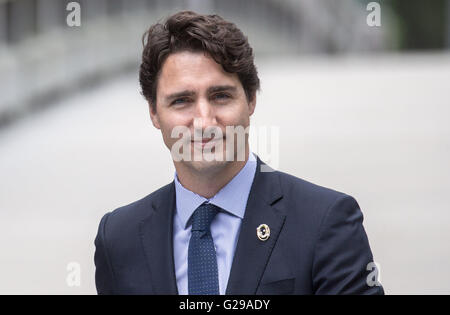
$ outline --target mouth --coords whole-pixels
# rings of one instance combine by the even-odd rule
[[[221,140],[224,140],[224,138],[222,139],[209,138],[205,138],[200,141],[193,141],[192,139],[191,143],[193,143],[195,145],[201,145],[203,147],[208,144],[213,144]]]

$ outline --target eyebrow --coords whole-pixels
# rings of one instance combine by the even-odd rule
[[[237,90],[236,86],[228,85],[220,85],[218,86],[213,86],[208,88],[207,91],[208,94],[217,92],[228,91],[233,92]]]
[[[169,95],[165,97],[166,101],[168,101],[168,102],[174,99],[181,97],[191,96],[195,95],[195,91],[185,90],[183,91],[170,94]]]
[[[207,89],[207,94],[226,91],[234,92],[237,90],[236,86],[230,85],[219,85],[217,86],[212,86]],[[197,93],[191,90],[185,90],[183,91],[182,91],[170,94],[165,97],[165,101],[169,102],[174,99],[181,97],[184,97],[193,96]]]

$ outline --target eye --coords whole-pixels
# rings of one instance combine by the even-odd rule
[[[176,99],[173,101],[172,101],[171,105],[178,105],[183,104],[189,102],[189,99],[185,97],[184,98],[180,98]]]
[[[213,99],[218,100],[226,100],[232,97],[229,94],[220,92],[221,93],[218,93],[214,94]]]

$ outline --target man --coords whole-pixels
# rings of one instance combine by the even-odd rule
[[[369,281],[373,259],[366,234],[362,225],[363,217],[356,201],[351,196],[315,185],[290,175],[272,170],[249,150],[248,134],[237,133],[228,132],[230,127],[247,131],[256,105],[256,93],[259,88],[259,80],[253,60],[253,52],[242,32],[233,24],[216,15],[199,15],[193,12],[185,11],[169,17],[165,23],[153,25],[146,33],[140,75],[142,91],[149,104],[151,121],[161,132],[165,144],[171,151],[176,171],[174,181],[140,200],[107,214],[102,218],[95,243],[96,285],[99,294],[383,294],[383,288],[375,281]]]

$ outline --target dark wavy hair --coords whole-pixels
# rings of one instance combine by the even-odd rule
[[[227,72],[237,74],[246,94],[247,100],[251,101],[259,88],[260,83],[254,61],[253,51],[249,44],[246,36],[232,23],[217,15],[203,15],[190,11],[182,11],[168,17],[164,24],[158,23],[151,26],[144,34],[142,40],[143,45],[142,62],[140,66],[139,79],[143,95],[149,103],[152,109],[156,111],[156,91],[159,74],[162,66],[167,57],[171,54],[182,51],[204,52],[211,56]]]

